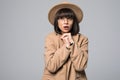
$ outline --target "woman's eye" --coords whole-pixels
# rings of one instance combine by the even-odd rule
[[[63,19],[65,17],[59,17],[59,19]]]
[[[73,18],[72,18],[68,18],[66,19],[73,20]]]
[[[59,17],[59,19],[64,20],[65,18],[69,20],[73,20],[73,18],[69,17]]]
[[[73,19],[71,18],[67,18],[71,20]]]

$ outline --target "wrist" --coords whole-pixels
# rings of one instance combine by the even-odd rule
[[[66,49],[70,50],[72,46],[73,44],[74,46],[74,42],[70,42],[70,43],[66,45]]]
[[[70,46],[71,46],[75,43],[73,42],[74,41],[70,42]]]

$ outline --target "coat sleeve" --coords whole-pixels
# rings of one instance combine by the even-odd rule
[[[80,39],[80,41],[74,44],[73,51],[70,56],[71,60],[76,71],[81,71],[85,69],[87,65],[88,57],[88,38],[84,37],[85,38]]]
[[[55,43],[52,37],[53,36],[47,36],[45,42],[45,55],[44,53],[45,59],[45,66],[48,71],[52,73],[55,73],[59,68],[63,66],[63,65],[66,61],[70,55],[70,51],[66,49],[66,47],[64,44],[61,48],[57,49],[56,48]]]

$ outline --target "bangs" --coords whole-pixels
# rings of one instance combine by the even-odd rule
[[[62,8],[64,9],[60,9],[56,14],[56,17],[57,19],[65,17],[67,18],[74,19],[75,15],[73,11],[72,10],[67,8]]]

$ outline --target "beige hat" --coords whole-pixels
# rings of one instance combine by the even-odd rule
[[[54,21],[56,12],[61,9],[64,8],[68,8],[73,10],[76,15],[77,18],[79,23],[80,23],[83,17],[83,13],[81,9],[79,9],[81,8],[77,6],[77,5],[66,2],[62,2],[64,3],[58,4],[56,5],[51,8],[48,14],[48,19],[51,24],[54,25]]]

